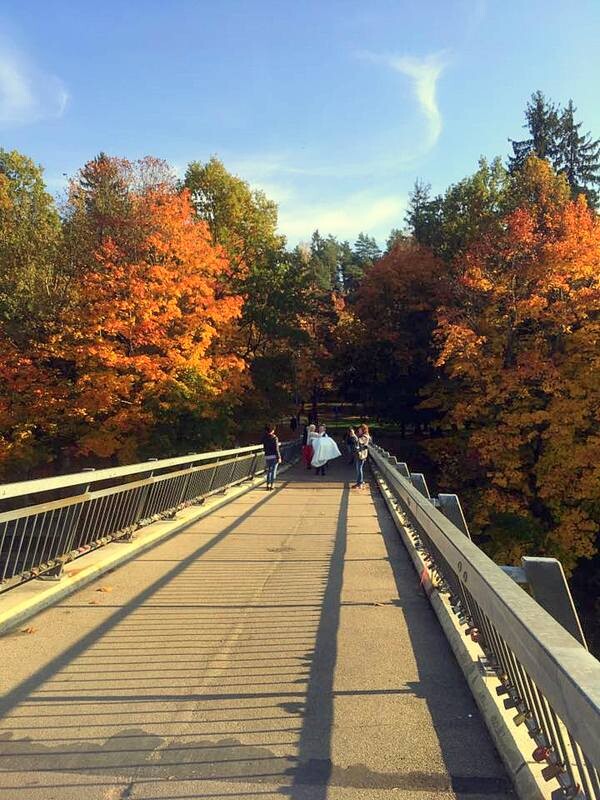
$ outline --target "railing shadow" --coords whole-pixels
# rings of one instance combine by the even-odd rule
[[[292,792],[298,767],[298,751],[308,746],[308,728],[303,725],[306,714],[319,714],[321,730],[331,724],[331,691],[343,553],[339,549],[345,531],[335,519],[342,539],[321,533],[321,521],[308,515],[297,524],[312,543],[308,554],[286,545],[270,544],[280,520],[261,512],[272,507],[278,491],[261,498],[217,533],[209,516],[205,529],[212,539],[198,547],[188,535],[189,552],[177,563],[160,557],[170,551],[164,542],[149,551],[148,560],[164,573],[123,605],[108,603],[109,616],[57,655],[53,655],[0,701],[0,795],[26,800],[58,794],[62,797],[104,797],[106,788],[121,785],[125,794],[135,785],[135,797],[144,798],[144,788],[167,781],[195,783],[195,797],[218,797],[217,784],[265,784],[265,790],[235,792],[234,796],[274,795],[283,787]],[[84,607],[80,593],[50,613]],[[24,776],[35,776],[35,787],[28,786]],[[297,488],[311,488],[302,475]],[[319,655],[318,668],[312,667],[315,648]],[[322,611],[324,594],[331,614]],[[321,708],[320,693],[330,698]]]

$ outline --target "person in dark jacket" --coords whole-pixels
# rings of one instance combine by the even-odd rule
[[[349,459],[348,461],[349,465],[353,465],[358,446],[358,438],[355,431],[353,427],[349,427],[346,434],[345,439],[346,446]]]
[[[266,465],[266,489],[271,491],[274,487],[274,482],[276,478],[278,465],[282,462],[279,441],[275,433],[275,429],[273,425],[267,423],[261,442],[263,446],[264,450]]]

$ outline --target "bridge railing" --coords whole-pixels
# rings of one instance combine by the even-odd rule
[[[209,496],[264,473],[263,449],[260,445],[171,458],[100,470],[89,470],[56,477],[0,485],[0,592],[31,578],[42,577],[58,577],[65,563],[109,542],[130,540],[135,530],[158,519],[174,517],[177,511],[187,506],[204,501]],[[297,457],[300,447],[298,440],[281,445],[283,460],[290,461]]]
[[[545,780],[558,779],[561,797],[600,800],[600,663],[526,592],[520,587],[437,508],[435,500],[430,498],[422,475],[411,475],[405,464],[400,464],[383,449],[372,446],[370,450],[372,458],[405,519],[416,550],[420,550],[438,590],[449,595],[451,607],[465,631],[481,648],[485,665],[500,680],[495,692],[503,697],[505,709],[515,709],[514,723],[526,726],[534,748],[531,758],[545,765],[541,773]]]

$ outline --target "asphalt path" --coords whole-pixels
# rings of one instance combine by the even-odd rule
[[[323,478],[299,467],[286,473],[272,493],[259,488],[235,500],[32,619],[25,627],[0,639],[1,676],[4,698],[0,707],[0,800],[164,800],[240,798],[314,800],[373,798],[491,800],[513,797],[509,782],[470,693],[377,490],[352,491],[352,470],[339,459]]]

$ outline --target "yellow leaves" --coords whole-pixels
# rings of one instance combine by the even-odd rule
[[[565,571],[569,574],[579,558],[589,558],[597,552],[595,541],[600,526],[588,517],[586,513],[580,508],[567,508],[563,513],[558,526],[552,530],[548,537],[548,544],[552,552],[559,552]]]
[[[438,335],[443,342],[436,362],[436,366],[448,365],[451,374],[476,376],[479,370],[477,361],[487,337],[479,335],[467,325],[450,322],[441,317],[438,329]]]

